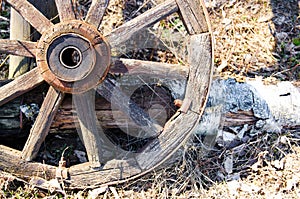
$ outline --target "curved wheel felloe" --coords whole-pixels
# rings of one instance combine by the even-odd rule
[[[212,38],[206,10],[202,0],[167,0],[125,23],[104,36],[99,30],[107,5],[107,0],[95,0],[90,7],[84,20],[77,19],[71,0],[55,0],[60,20],[59,23],[54,24],[42,14],[28,1],[18,0],[5,0],[20,14],[41,34],[41,38],[36,42],[0,39],[0,52],[9,54],[36,58],[37,67],[4,86],[0,87],[0,106],[46,82],[50,86],[23,150],[19,151],[0,145],[0,169],[22,176],[37,176],[48,179],[61,178],[65,180],[70,187],[80,188],[121,182],[141,175],[154,169],[173,154],[189,137],[198,123],[203,112],[208,95],[212,73]],[[111,57],[113,52],[117,52],[121,45],[134,38],[135,34],[176,12],[180,15],[188,32],[187,58],[186,65],[170,64]],[[34,160],[49,131],[51,125],[59,107],[64,99],[65,93],[72,94],[74,107],[78,118],[78,132],[87,152],[88,162],[66,168],[61,165],[57,167],[39,163]],[[162,76],[186,81],[185,94],[180,107],[167,122],[161,124],[135,101],[108,76],[115,73],[136,76],[142,81],[144,76],[156,77],[161,78]],[[95,110],[95,95],[100,95],[111,103],[112,107],[126,117],[131,119],[143,132],[142,137],[147,141],[134,153],[117,146],[102,129]],[[133,133],[132,137],[141,136]]]

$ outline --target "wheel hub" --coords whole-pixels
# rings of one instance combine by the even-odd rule
[[[79,93],[84,92],[96,86],[103,81],[107,74],[110,64],[110,48],[106,40],[98,30],[91,26],[81,21],[74,20],[57,24],[50,28],[47,33],[43,34],[38,44],[37,63],[43,77],[50,85],[61,91],[69,93]]]

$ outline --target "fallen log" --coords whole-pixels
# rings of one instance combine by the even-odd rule
[[[234,80],[217,80],[213,83],[205,114],[202,120],[205,120],[205,116],[213,114],[220,115],[220,118],[215,118],[215,122],[223,128],[248,124],[249,125],[254,124],[259,121],[264,124],[267,131],[279,131],[283,130],[287,131],[291,130],[293,131],[300,130],[300,93],[299,84],[290,82],[279,82],[276,84],[266,84],[260,79],[250,80],[245,83],[239,83]],[[103,99],[99,97],[96,103],[96,114],[103,128],[109,129],[114,128],[138,128],[138,126],[124,115],[121,111],[114,110],[114,114],[109,107],[109,103]],[[52,127],[52,131],[59,131],[65,129],[70,129],[74,128],[74,124],[77,120],[72,113],[70,98],[63,103]],[[150,110],[158,113],[162,113],[161,106],[154,107]],[[161,99],[157,99],[153,104],[158,104]],[[169,117],[173,110],[168,110]],[[271,122],[274,126],[269,126]],[[170,102],[170,107],[173,102]]]
[[[300,85],[296,82],[279,82],[276,84],[266,84],[261,80],[250,80],[245,83],[239,83],[234,80],[214,80],[205,113],[202,119],[203,122],[209,117],[209,122],[223,128],[235,126],[250,125],[255,124],[259,121],[269,131],[295,131],[300,130]],[[110,103],[100,96],[96,96],[95,111],[102,128],[107,129],[139,129],[139,125],[136,124],[122,112],[111,107]],[[6,136],[20,134],[20,127],[24,126],[25,115],[20,114],[20,106],[23,101],[19,98],[9,103],[0,107],[0,136],[4,137]],[[51,126],[51,133],[60,132],[72,131],[76,129],[77,117],[74,113],[74,109],[71,97],[66,97],[63,102]],[[174,114],[177,109],[173,104],[173,99],[170,93],[162,93],[163,98],[158,98],[151,100],[151,104],[145,105],[144,103],[141,108],[146,109],[150,115],[160,115],[159,121],[161,125]],[[203,132],[203,125],[198,128]],[[23,120],[23,124],[19,123]],[[148,96],[150,91],[148,90]]]
[[[245,83],[239,83],[232,79],[224,80],[218,80],[213,82],[206,110],[198,129],[198,133],[203,134],[218,134],[211,131],[222,130],[240,126],[249,125],[248,129],[252,128],[253,132],[257,131],[274,133],[287,132],[294,132],[300,130],[300,91],[299,83],[286,81],[270,84],[259,78],[247,80]]]

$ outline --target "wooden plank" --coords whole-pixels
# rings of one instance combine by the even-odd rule
[[[76,18],[72,2],[72,0],[55,0],[55,1],[59,16],[61,22],[71,20],[75,20]]]
[[[28,1],[20,0],[6,0],[6,2],[10,4],[15,10],[23,16],[25,20],[29,22],[36,30],[42,34],[50,28],[53,24],[37,9],[30,3]]]
[[[98,30],[99,28],[101,23],[106,9],[108,5],[109,0],[92,0],[92,3],[86,16],[85,21],[90,24],[94,25]]]
[[[176,0],[181,15],[183,19],[183,21],[190,35],[191,34],[198,34],[208,32],[210,31],[209,16],[208,14],[204,3],[203,0]]]
[[[39,177],[43,178],[47,180],[54,179],[56,171],[56,167],[44,164],[38,163],[27,162],[20,159],[21,155],[20,151],[15,150],[2,145],[0,145],[0,170],[11,173],[18,176],[27,177],[25,178]]]
[[[188,60],[190,67],[188,83],[186,90],[186,94],[185,98],[191,100],[191,105],[190,109],[197,113],[202,113],[205,107],[205,105],[210,86],[211,85],[207,82],[211,82],[213,65],[212,58],[212,39],[210,33],[205,33],[198,35],[192,35],[190,38],[190,44],[188,47]]]
[[[105,80],[97,89],[97,92],[108,101],[110,101],[112,105],[113,106],[118,109],[124,113],[143,129],[145,131],[143,136],[148,137],[154,137],[158,135],[163,129],[163,127],[162,127],[158,124],[147,114],[139,107],[127,96],[118,88],[111,82],[109,80]]]
[[[4,105],[0,106],[0,132],[1,130],[0,136],[4,137],[5,135],[9,135],[9,133],[13,134],[14,132],[12,131],[16,131],[16,133],[20,133],[21,129],[20,128],[21,123],[20,120],[20,110],[21,100],[20,98],[16,98],[16,99]],[[6,133],[5,131],[10,131]]]
[[[0,39],[0,53],[4,53],[8,54],[21,56],[28,57],[35,57],[37,50],[37,43],[28,41],[16,40]]]
[[[53,87],[50,87],[42,105],[40,109],[39,113],[33,126],[31,129],[29,136],[25,145],[22,152],[22,159],[29,161],[33,160],[37,154],[41,145],[44,141],[49,131],[51,124],[56,113],[61,103],[64,96],[65,95],[60,92],[56,91]]]
[[[112,129],[117,128],[126,129],[124,128],[132,129],[139,128],[133,121],[129,121],[126,115],[122,111],[118,111],[114,110],[114,114],[110,109],[108,102],[100,98],[101,99],[96,99],[96,107],[95,109],[97,117],[100,123],[103,128]],[[51,132],[55,133],[56,132],[60,132],[64,130],[72,130],[76,129],[76,124],[77,118],[68,107],[71,103],[67,101],[60,107],[59,112],[56,116],[52,125],[51,126]],[[230,112],[224,113],[224,120],[222,124],[225,127],[237,126],[247,124],[252,125],[260,119],[255,117],[252,111],[239,111],[235,113]],[[118,115],[118,121],[114,120],[114,115]],[[297,128],[295,125],[293,128]]]
[[[131,38],[136,33],[147,27],[148,27],[153,24],[177,11],[177,5],[175,1],[173,0],[168,0],[164,2],[151,9],[131,20],[127,22],[121,26],[115,29],[107,36],[108,42],[111,46],[114,49],[118,48],[123,43]]]
[[[13,81],[1,87],[0,88],[0,94],[1,92],[0,99],[0,106],[17,97],[25,93],[34,88],[43,82],[43,79],[38,68],[34,68],[34,69],[28,72],[23,75],[18,77]]]

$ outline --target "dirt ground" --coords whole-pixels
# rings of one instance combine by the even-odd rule
[[[10,176],[0,177],[0,184],[1,188],[0,197],[7,198],[13,197],[18,198],[135,198],[253,198],[300,198],[300,150],[299,146],[300,140],[300,132],[283,131],[271,133],[262,132],[233,147],[226,147],[216,144],[208,150],[203,146],[201,135],[196,134],[183,146],[170,164],[166,164],[161,168],[136,180],[116,186],[104,187],[93,190],[89,190],[69,192],[64,190],[51,192],[31,187]],[[269,82],[280,81],[300,81],[300,69],[299,65],[300,55],[300,31],[299,10],[300,2],[293,0],[205,0],[210,15],[215,43],[215,73],[214,78],[233,78],[240,82],[252,77],[261,76]],[[119,14],[125,4],[113,0],[105,20],[113,19],[113,23],[107,22],[102,28],[102,32],[110,32],[112,28],[117,26],[131,17],[132,10],[124,15]],[[165,52],[161,52],[156,55],[168,62],[178,58],[175,54],[167,56]],[[136,10],[133,5],[148,5],[143,0],[141,4],[136,1],[128,1],[126,5],[131,9]],[[8,67],[2,63],[1,68],[1,73],[4,78]],[[131,56],[143,57],[143,52],[131,52]],[[3,38],[7,37],[7,32],[1,32]],[[3,21],[2,27],[6,27],[7,22]],[[85,12],[83,6],[81,12]],[[6,59],[2,56],[2,60]]]

